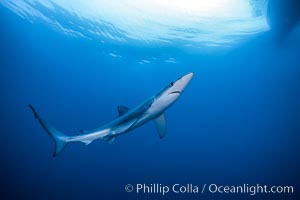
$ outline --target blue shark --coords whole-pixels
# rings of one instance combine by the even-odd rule
[[[39,122],[42,127],[50,137],[51,137],[55,144],[53,155],[55,157],[65,148],[67,144],[74,142],[81,142],[87,145],[93,142],[93,141],[101,139],[110,143],[111,143],[119,136],[129,132],[139,127],[152,120],[155,122],[156,128],[161,139],[165,137],[167,128],[166,124],[165,111],[174,104],[193,77],[193,73],[189,73],[172,82],[160,90],[154,95],[134,108],[130,109],[124,106],[118,106],[119,116],[114,120],[96,129],[89,131],[81,131],[81,134],[77,135],[69,135],[57,130],[43,120],[33,106],[29,104],[29,107],[32,111],[35,117]]]

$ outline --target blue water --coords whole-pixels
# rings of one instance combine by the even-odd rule
[[[92,40],[70,37],[52,29],[44,23],[31,23],[0,5],[0,46],[1,138],[0,143],[1,147],[1,199],[175,199],[291,199],[297,199],[299,187],[300,149],[299,150],[300,116],[300,59],[299,55],[300,35],[300,27],[296,27],[284,40],[279,40],[270,32],[263,33],[229,49],[198,51],[166,46],[162,47],[135,45],[121,45],[114,43],[100,44]],[[29,103],[34,105],[45,120],[60,130],[68,134],[76,134],[80,129],[89,130],[100,126],[116,117],[118,104],[133,107],[146,99],[170,82],[191,71],[195,73],[194,78],[177,103],[166,112],[168,131],[165,139],[160,140],[153,124],[149,123],[119,138],[112,144],[101,141],[97,141],[87,146],[80,144],[71,144],[56,158],[51,157],[54,144],[35,119],[27,106]],[[193,184],[198,185],[206,184],[239,185],[244,184],[293,185],[297,194],[258,195],[253,197],[248,195],[186,194],[162,196],[158,194],[145,194],[125,193],[124,188],[127,183]],[[109,55],[109,52],[116,52],[122,56]],[[146,58],[153,60],[149,63],[141,61]]]

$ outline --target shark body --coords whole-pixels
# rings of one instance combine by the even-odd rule
[[[189,73],[174,81],[169,84],[154,95],[141,104],[132,109],[130,109],[124,106],[118,106],[119,117],[105,125],[101,127],[91,131],[81,131],[80,135],[69,136],[57,130],[53,127],[44,121],[39,115],[36,110],[33,106],[29,104],[29,106],[33,113],[35,118],[37,119],[42,127],[53,140],[55,142],[55,146],[53,156],[57,156],[65,147],[68,144],[74,142],[81,142],[87,145],[96,140],[101,139],[111,143],[119,136],[137,128],[152,120],[155,122],[156,127],[159,134],[160,138],[164,138],[166,131],[166,121],[164,113],[169,107],[173,105],[180,96],[192,78],[194,73]]]

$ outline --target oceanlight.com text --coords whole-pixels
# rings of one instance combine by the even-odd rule
[[[272,186],[256,184],[227,185],[215,184],[214,183],[210,184],[206,184],[198,185],[190,183],[186,184],[181,184],[177,183],[169,185],[165,184],[157,183],[145,184],[147,183],[140,183],[136,184],[127,184],[125,187],[125,191],[129,193],[144,194],[155,194],[166,195],[170,193],[177,194],[202,194],[206,193],[215,194],[244,194],[253,196],[259,194],[294,194],[294,186]]]

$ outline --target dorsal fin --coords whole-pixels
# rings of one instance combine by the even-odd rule
[[[153,121],[155,122],[156,128],[159,134],[159,136],[161,139],[165,137],[167,125],[166,127],[166,121],[165,116],[166,115],[162,114],[161,115],[154,119]]]
[[[131,109],[125,106],[119,106],[117,107],[118,111],[120,117],[121,116],[128,112],[128,111]]]

